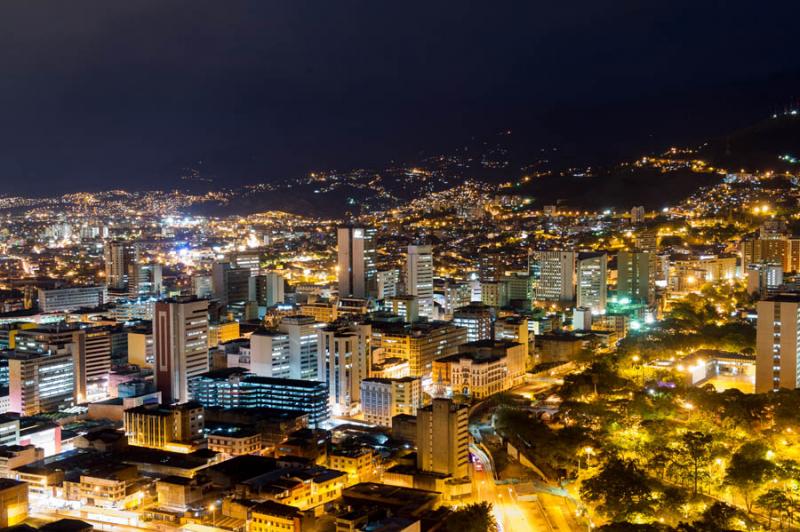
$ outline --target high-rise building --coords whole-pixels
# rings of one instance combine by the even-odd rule
[[[138,254],[139,252],[137,243],[126,241],[112,241],[106,243],[104,247],[105,272],[106,282],[109,289],[116,290],[125,290],[128,286],[128,274],[130,265],[138,262]]]
[[[607,297],[607,255],[603,253],[579,253],[577,261],[577,307],[587,307],[596,314],[605,313]]]
[[[655,300],[655,273],[652,267],[651,252],[619,251],[617,258],[617,293],[619,297],[629,298],[633,301],[639,301],[651,305]]]
[[[416,377],[406,377],[402,378],[368,378],[361,381],[361,392],[362,410],[366,422],[386,427],[391,427],[391,420],[395,415],[402,414],[416,415],[417,408],[421,405],[421,380]]]
[[[129,297],[134,299],[145,296],[156,296],[162,293],[162,265],[157,263],[144,264],[136,262],[129,264],[128,277],[128,293]]]
[[[575,252],[569,251],[545,251],[533,250],[529,257],[529,271],[532,278],[534,300],[564,303],[568,303],[574,300],[575,294]]]
[[[377,288],[375,257],[375,230],[370,228],[356,227],[339,227],[337,231],[338,245],[337,249],[338,257],[338,288],[340,297],[366,298],[376,296]]]
[[[290,379],[321,380],[322,376],[319,372],[318,356],[318,331],[324,327],[323,323],[316,321],[313,317],[300,315],[283,317],[278,328],[283,333],[287,335],[289,340],[290,368]]]
[[[73,356],[69,349],[58,354],[13,352],[7,355],[9,362],[9,383],[10,411],[16,412],[23,416],[31,416],[41,413],[57,411],[62,408],[72,406],[74,401],[75,382]]]
[[[291,374],[290,357],[290,340],[288,334],[282,332],[266,330],[260,330],[253,333],[250,337],[250,371],[257,376],[281,378],[290,378]]]
[[[471,342],[481,340],[492,338],[493,314],[489,306],[480,303],[471,303],[470,305],[456,309],[453,315],[453,324],[459,327],[464,327],[467,331],[467,341]]]
[[[472,288],[469,284],[463,283],[459,283],[447,282],[444,289],[444,307],[445,315],[451,317],[456,310],[469,305],[472,300]]]
[[[189,297],[163,301],[156,304],[155,317],[153,325],[156,385],[166,403],[181,403],[190,400],[189,380],[209,370],[208,346],[208,301]]]
[[[244,303],[252,301],[256,301],[256,278],[252,276],[250,268],[235,268],[228,262],[218,262],[213,265],[212,272],[212,277],[213,297],[219,301],[222,305],[230,305],[236,303]]]
[[[377,286],[376,297],[378,299],[384,299],[398,295],[398,286],[400,279],[400,272],[396,268],[391,270],[376,272],[376,282]]]
[[[77,348],[73,354],[75,382],[75,401],[81,403],[102,400],[108,397],[109,376],[111,369],[111,330],[106,327],[80,329],[75,332],[74,339]]]
[[[470,473],[469,462],[468,406],[464,405],[457,405],[448,399],[436,398],[427,406],[417,410],[417,468],[423,471],[447,475],[457,478],[468,477]]]
[[[355,324],[343,325],[335,324],[319,330],[318,349],[318,356],[321,372],[328,386],[331,410],[334,415],[350,415],[358,411],[360,404],[360,384],[363,379],[368,377],[371,360],[371,326],[367,324]]]
[[[67,324],[57,323],[19,331],[14,339],[18,352],[54,355],[70,354],[73,361],[74,387],[74,400],[78,403],[101,400],[108,396],[108,383],[111,366],[112,345],[111,338],[111,327],[88,327],[78,323]]]
[[[800,387],[800,377],[798,351],[800,351],[800,337],[797,332],[800,327],[800,294],[789,294],[776,296],[757,302],[756,370],[755,389],[756,393],[762,393],[783,388],[793,390]]]
[[[761,298],[765,298],[778,291],[783,283],[783,267],[778,264],[762,263],[756,264],[754,263],[749,265],[747,272],[747,289],[748,293],[756,295]]]
[[[746,272],[751,264],[761,263],[765,262],[783,265],[785,267],[791,268],[791,252],[787,254],[787,248],[791,241],[783,238],[751,238],[742,240],[740,246],[740,252],[742,260],[742,271]]]
[[[267,272],[257,277],[256,296],[259,306],[272,307],[276,305],[284,303],[284,280],[283,276],[275,272]]]
[[[467,329],[448,322],[434,321],[412,325],[402,324],[373,324],[372,333],[374,347],[382,350],[385,359],[395,358],[404,360],[408,362],[408,374],[412,376],[423,377],[430,374],[433,360],[457,352],[459,346],[467,342],[468,334]]]
[[[237,268],[242,268],[250,270],[251,276],[255,276],[259,274],[261,264],[262,252],[258,250],[250,250],[246,251],[241,251],[232,254],[230,258],[236,269]]]
[[[407,255],[407,270],[406,289],[408,294],[416,296],[419,304],[419,315],[430,319],[434,319],[433,288],[433,256],[432,247],[428,245],[409,245]]]
[[[509,291],[509,283],[505,280],[498,281],[481,281],[481,302],[488,306],[498,308],[508,306],[510,302]]]
[[[213,287],[212,276],[208,275],[196,275],[191,278],[192,284],[192,294],[199,298],[209,298],[213,297]]]
[[[635,225],[643,222],[645,218],[645,210],[643,206],[636,206],[631,209],[630,213],[630,217],[631,223]]]

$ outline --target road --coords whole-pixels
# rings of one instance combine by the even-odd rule
[[[473,502],[486,501],[493,505],[495,516],[501,531],[525,532],[586,530],[586,525],[576,520],[574,503],[562,489],[539,482],[528,483],[526,489],[513,484],[496,484],[492,461],[481,444],[481,429],[488,430],[491,412],[484,412],[480,418],[470,419],[470,432],[474,441],[470,446],[470,450],[475,459],[473,471]],[[513,389],[512,393],[530,398],[534,395],[544,394],[561,382],[558,377],[541,379]]]
[[[478,447],[472,446],[473,454],[476,458],[473,476],[473,496],[474,502],[484,501],[492,504],[495,516],[501,532],[533,532],[541,530],[554,530],[548,523],[546,514],[539,509],[536,502],[520,501],[512,485],[496,485],[491,463],[487,456]]]

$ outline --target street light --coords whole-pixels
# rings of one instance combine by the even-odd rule
[[[589,456],[593,454],[594,450],[592,446],[587,446],[582,449],[583,452],[586,456],[586,466],[588,470],[588,462]],[[580,473],[581,465],[581,456],[579,453],[578,458],[578,473]]]
[[[208,508],[209,512],[211,512],[212,516],[212,526],[215,526],[215,513],[216,507],[214,503],[210,504]]]

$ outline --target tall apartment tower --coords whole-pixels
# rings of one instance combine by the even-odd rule
[[[800,326],[800,294],[786,294],[759,301],[757,307],[756,370],[755,391],[761,393],[785,388],[792,390],[800,387],[800,372],[798,372],[798,347],[800,340],[797,333]]]
[[[579,253],[577,261],[577,306],[591,309],[592,313],[599,314],[605,311],[607,299],[607,255],[603,253]]]
[[[112,241],[106,243],[104,249],[105,273],[107,287],[114,290],[123,290],[127,288],[128,284],[128,278],[129,266],[138,262],[138,244],[126,241]]]
[[[571,302],[575,296],[575,268],[576,254],[572,251],[543,251],[533,250],[529,257],[529,270],[532,278],[534,299],[540,301],[551,301],[565,303]]]
[[[369,376],[371,352],[371,326],[366,324],[354,324],[345,327],[334,325],[319,330],[318,349],[319,372],[328,386],[330,407],[333,415],[350,415],[356,413],[360,406],[360,389],[361,381]]]
[[[429,406],[417,409],[417,466],[419,470],[447,475],[457,478],[468,477],[470,473],[468,443],[469,438],[468,427],[468,407],[464,405],[456,405],[449,399],[435,398]]]
[[[189,297],[167,300],[156,303],[153,324],[156,387],[162,394],[163,401],[167,403],[183,403],[190,399],[189,380],[209,370],[208,347],[208,301]]]
[[[432,247],[428,245],[409,245],[407,255],[407,272],[406,289],[408,294],[417,297],[419,308],[419,315],[433,320],[434,309],[433,296],[433,256]]]
[[[339,297],[367,298],[375,295],[376,289],[375,238],[375,230],[361,227],[340,227],[337,229],[338,277]]]

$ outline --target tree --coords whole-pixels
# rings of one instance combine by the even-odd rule
[[[704,532],[723,532],[733,530],[739,530],[738,526],[735,529],[733,524],[734,520],[741,520],[746,521],[745,516],[737,508],[721,502],[716,502],[708,508],[703,513],[700,520],[693,522],[691,529]]]
[[[783,521],[783,515],[789,512],[792,505],[792,501],[782,489],[773,488],[768,490],[759,496],[755,501],[757,505],[767,511],[769,522],[769,528],[771,528],[773,515],[776,511],[781,518],[781,524]]]
[[[765,458],[766,450],[763,445],[755,443],[747,443],[742,446],[733,456],[726,472],[725,483],[731,486],[738,491],[744,501],[748,514],[752,512],[754,496],[763,483],[774,472],[774,464]]]
[[[611,458],[597,475],[585,481],[581,488],[581,495],[584,500],[594,503],[598,511],[615,522],[623,522],[637,514],[648,516],[653,513],[654,498],[644,473],[637,467],[633,461],[616,458]]]
[[[446,528],[447,532],[498,532],[498,526],[492,511],[492,505],[486,501],[477,503],[469,504],[451,513],[446,522]]]
[[[698,475],[700,467],[704,466],[709,457],[712,440],[712,435],[697,431],[691,431],[683,434],[683,445],[691,462],[693,470],[693,496],[696,496],[698,491]]]

